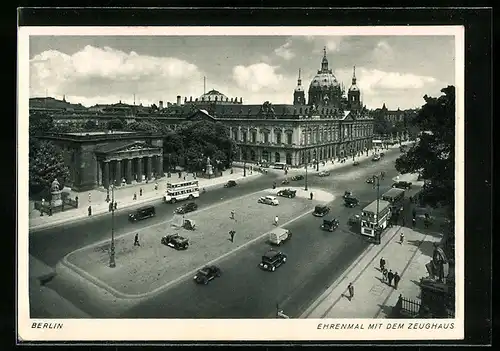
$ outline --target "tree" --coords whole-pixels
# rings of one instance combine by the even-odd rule
[[[50,115],[42,113],[34,113],[29,116],[29,136],[32,137],[39,135],[45,134],[53,131],[54,127],[53,119]]]
[[[60,183],[62,187],[69,178],[69,170],[64,161],[61,151],[50,141],[41,141],[35,138],[30,139],[29,164],[29,190],[31,195],[35,195],[39,194],[48,195],[51,184],[56,178]]]
[[[98,126],[94,120],[89,119],[89,120],[86,121],[83,127],[84,127],[85,130],[95,130],[99,127]]]
[[[125,125],[125,121],[121,119],[117,118],[114,118],[107,123],[107,128],[110,130],[120,130],[124,129]]]
[[[382,113],[376,113],[374,117],[374,134],[377,135],[385,135],[391,133],[391,125],[389,122]]]
[[[430,181],[423,194],[427,203],[432,206],[445,205],[448,210],[448,217],[453,224],[454,204],[455,169],[454,165],[455,161],[454,155],[455,145],[455,86],[448,86],[440,91],[444,94],[437,98],[424,96],[425,103],[415,118],[414,123],[421,131],[419,141],[405,153],[396,160],[396,169],[402,173],[420,173],[423,178]]]

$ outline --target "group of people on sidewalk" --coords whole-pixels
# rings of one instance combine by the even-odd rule
[[[380,270],[382,273],[382,281],[390,286],[395,288],[396,290],[398,287],[398,285],[401,279],[400,275],[396,272],[393,272],[390,268],[389,271],[386,267],[386,263],[387,264],[386,260],[382,257],[380,260]]]

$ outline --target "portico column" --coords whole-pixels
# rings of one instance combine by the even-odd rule
[[[109,161],[105,161],[104,164],[103,181],[103,185],[106,190],[109,186]]]
[[[143,167],[142,158],[138,158],[137,161],[137,182],[142,182],[143,171]]]
[[[116,185],[120,186],[122,182],[121,165],[121,160],[117,160],[115,163],[115,178],[117,183]]]
[[[156,163],[156,170],[157,178],[160,178],[164,176],[163,169],[163,156],[161,155],[159,156],[157,156]]]
[[[127,184],[131,184],[133,179],[132,172],[132,161],[131,159],[127,159],[125,160],[126,164],[126,180]]]
[[[146,173],[147,179],[147,180],[151,180],[152,178],[152,157],[150,156],[146,158],[146,169],[147,175]]]

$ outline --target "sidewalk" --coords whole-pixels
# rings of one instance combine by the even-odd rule
[[[428,276],[425,266],[432,258],[433,248],[433,243],[440,241],[441,237],[427,233],[421,233],[405,227],[398,227],[390,228],[382,237],[380,245],[371,245],[313,304],[302,314],[299,318],[386,318],[390,316],[392,308],[396,303],[400,294],[408,298],[418,301],[420,294],[419,282],[420,278]],[[379,268],[379,260],[383,257],[386,261],[386,267],[402,277],[397,290],[389,286],[382,280],[382,275]],[[354,296],[351,301],[344,295],[348,295],[347,287],[350,282],[354,285]],[[399,242],[399,235],[402,230],[405,236],[405,241],[402,246]]]
[[[30,230],[39,229],[61,224],[66,222],[84,219],[88,217],[88,206],[92,205],[92,217],[109,213],[109,205],[106,201],[107,192],[103,189],[95,189],[91,191],[79,193],[71,191],[70,196],[72,198],[79,197],[80,204],[78,208],[56,213],[52,216],[45,215],[41,217],[39,211],[32,209],[33,205],[30,201],[30,211],[29,226]],[[179,179],[176,172],[171,178],[164,177],[158,181],[158,190],[154,190],[155,182],[154,180],[147,183],[133,184],[115,189],[115,200],[117,203],[117,211],[134,206],[143,204],[153,200],[162,198],[168,182],[173,182],[182,181],[184,178]],[[243,175],[243,170],[239,168],[233,168],[233,175],[229,170],[225,171],[221,177],[210,179],[198,178],[200,188],[204,188],[208,191],[211,188],[225,183],[229,180],[235,180],[239,182],[248,181],[255,179],[262,173],[254,172],[251,175],[248,171],[245,178]],[[192,174],[186,174],[186,180],[190,180],[194,179]],[[132,200],[135,192],[137,195],[137,200]],[[141,187],[144,195],[140,196]]]

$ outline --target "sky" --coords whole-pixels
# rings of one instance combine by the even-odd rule
[[[439,96],[441,88],[455,84],[455,45],[453,36],[261,36],[31,36],[29,41],[30,97],[50,96],[59,99],[63,98],[72,103],[81,103],[85,106],[121,102],[133,104],[135,95],[135,104],[151,105],[160,101],[175,102],[176,96],[198,98],[204,93],[204,77],[206,77],[206,91],[216,89],[230,98],[236,97],[249,104],[261,104],[266,101],[276,104],[293,104],[293,92],[296,87],[299,69],[306,94],[311,81],[320,67],[325,46],[329,65],[337,79],[348,89],[351,84],[354,65],[363,103],[370,109],[379,108],[385,103],[390,110],[420,107],[424,104],[423,95]]]

